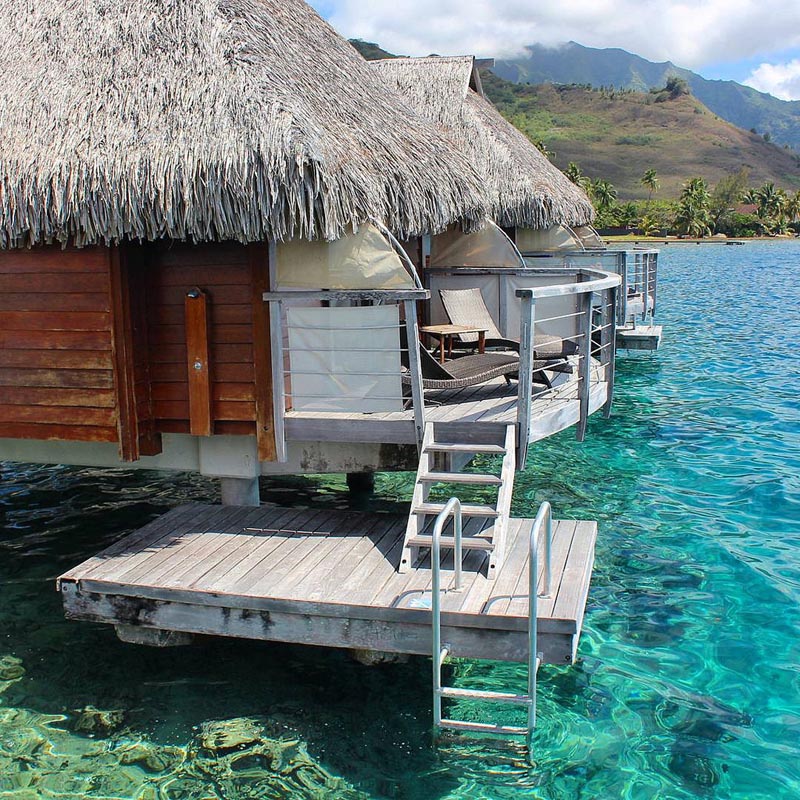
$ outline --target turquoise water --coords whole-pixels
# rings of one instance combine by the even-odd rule
[[[558,517],[600,520],[597,563],[577,666],[542,668],[535,766],[527,766],[514,747],[448,740],[438,752],[431,749],[429,661],[364,668],[336,651],[221,640],[161,651],[121,644],[109,628],[63,621],[53,577],[182,500],[217,500],[215,486],[199,477],[3,465],[0,475],[0,799],[69,798],[209,799],[214,798],[737,798],[800,798],[800,318],[795,287],[800,245],[789,242],[738,247],[673,245],[662,250],[659,320],[666,328],[661,352],[621,358],[613,419],[592,421],[588,441],[579,446],[568,432],[533,448],[528,468],[518,479],[513,512],[530,516],[542,499],[551,499]],[[351,502],[339,477],[283,480],[264,494],[273,502],[346,507]],[[514,665],[457,662],[451,678],[461,686],[524,686],[524,671]],[[394,511],[409,496],[409,475],[381,475],[372,507]],[[475,717],[485,711],[463,706],[458,712]]]

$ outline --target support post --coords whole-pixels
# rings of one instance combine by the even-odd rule
[[[255,390],[254,395],[255,407],[256,436],[259,461],[275,461],[277,457],[273,417],[273,376],[271,365],[269,346],[272,336],[268,308],[263,299],[263,293],[270,289],[269,247],[261,243],[248,245],[248,256],[252,294],[252,317]]]
[[[258,507],[260,504],[260,498],[259,481],[258,477],[246,478],[236,478],[224,477],[220,479],[221,491],[221,499],[222,505],[229,506],[247,506]]]
[[[421,451],[425,425],[425,419],[424,396],[422,384],[422,372],[419,354],[419,333],[417,321],[416,304],[413,300],[403,300],[404,306],[406,330],[406,338],[408,349],[408,359],[411,381],[412,399],[416,437],[418,450]]]
[[[517,430],[517,464],[524,468],[529,441],[532,406],[535,315],[535,297],[532,289],[522,289],[516,291],[516,295],[520,300],[520,365],[518,387]]]
[[[591,385],[592,311],[592,292],[586,292],[581,295],[581,322],[582,334],[580,338],[579,355],[579,419],[576,434],[578,442],[584,441],[589,412],[589,397]]]
[[[346,474],[346,479],[348,490],[352,493],[370,493],[374,491],[375,483],[375,476],[374,472],[352,472]]]
[[[650,279],[650,257],[648,252],[642,255],[644,275],[643,278],[643,288],[642,292],[643,296],[643,301],[642,322],[646,323],[648,314]]]

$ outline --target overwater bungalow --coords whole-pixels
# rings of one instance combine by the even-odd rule
[[[653,323],[656,303],[658,250],[645,248],[609,249],[593,229],[594,209],[585,192],[566,178],[519,130],[509,123],[485,97],[478,68],[487,64],[470,56],[394,58],[370,62],[409,101],[413,109],[448,132],[482,175],[489,193],[490,217],[515,244],[518,256],[502,266],[518,269],[520,253],[524,264],[544,275],[555,267],[578,273],[582,267],[613,272],[621,276],[622,286],[618,295],[616,345],[626,349],[656,349],[661,339],[661,328]],[[439,280],[447,273],[432,270],[480,266],[474,243],[453,251],[453,234],[445,238],[447,249],[438,248],[434,237],[429,266]],[[435,306],[437,278],[430,282]],[[492,257],[482,252],[484,262]]]
[[[430,292],[421,283],[410,244],[441,232],[479,229],[488,211],[481,177],[438,127],[413,115],[357,53],[301,0],[215,3],[207,0],[156,5],[86,2],[81,10],[37,0],[25,15],[12,15],[0,33],[0,58],[7,81],[0,93],[0,461],[197,471],[221,480],[223,506],[193,504],[176,509],[58,578],[68,617],[111,623],[124,640],[163,645],[206,634],[433,655],[437,671],[444,654],[529,661],[533,683],[538,663],[573,660],[591,573],[596,523],[550,521],[547,506],[535,520],[509,517],[513,478],[530,442],[577,422],[612,402],[615,275],[587,269],[550,276],[498,275],[500,323],[511,350],[491,351],[490,330],[480,319],[473,326],[479,352],[448,360],[447,332],[435,357],[418,342]],[[404,518],[260,506],[260,476],[329,471],[356,473],[410,468],[419,470],[410,513]],[[496,497],[485,504],[443,503],[430,494],[435,485],[484,487]],[[475,455],[497,459],[499,474],[463,472],[464,462]],[[550,320],[549,341],[536,339],[543,319]],[[535,711],[533,690],[526,698],[510,697]],[[489,225],[487,241],[509,241]],[[434,697],[452,696],[437,682]]]

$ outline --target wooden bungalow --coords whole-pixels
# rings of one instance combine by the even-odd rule
[[[575,270],[582,267],[613,272],[621,276],[622,286],[618,296],[616,345],[628,349],[657,349],[662,329],[652,323],[656,305],[658,250],[640,248],[608,249],[593,229],[594,211],[588,196],[549,161],[528,138],[505,119],[484,95],[477,61],[471,56],[451,57],[401,58],[373,61],[373,66],[408,100],[412,108],[451,135],[482,176],[488,191],[491,219],[506,232],[524,258],[525,265],[546,271],[555,267]],[[459,263],[437,264],[435,251],[430,266],[459,267]]]
[[[498,489],[496,503],[464,507],[464,538],[450,527],[442,546],[457,553],[443,578],[465,584],[435,615],[456,654],[530,660],[533,677],[541,659],[562,663],[574,657],[591,570],[596,525],[510,519],[511,487],[528,442],[588,416],[590,409],[610,403],[609,323],[593,332],[594,308],[582,306],[576,349],[565,369],[536,357],[532,323],[536,288],[519,285],[518,356],[483,353],[427,376],[417,317],[429,297],[413,264],[422,262],[421,240],[459,224],[466,232],[481,227],[488,211],[482,177],[437,126],[409,112],[406,102],[301,0],[178,0],[172,3],[84,2],[78,15],[66,4],[33,0],[25,14],[11,14],[0,32],[0,60],[6,80],[0,98],[0,460],[196,471],[222,480],[223,507],[192,505],[177,509],[59,578],[67,616],[111,623],[125,639],[165,645],[201,633],[415,653],[431,651],[431,579],[439,580],[434,519],[444,508],[428,496],[433,483],[478,484]],[[408,519],[277,509],[259,505],[259,476],[285,472],[360,471],[419,467]],[[459,472],[464,459],[478,452],[501,460],[500,476]],[[563,404],[538,408],[535,372],[562,386]],[[549,596],[537,609],[538,539],[548,544],[542,569]],[[586,273],[597,293],[612,291],[617,279]],[[571,293],[558,278],[546,290],[554,297]]]

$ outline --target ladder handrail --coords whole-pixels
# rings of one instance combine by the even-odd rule
[[[536,723],[536,706],[537,674],[542,658],[538,650],[538,598],[549,596],[551,587],[552,511],[550,503],[545,501],[540,505],[529,535],[528,674],[528,693],[523,696],[492,691],[442,689],[441,668],[449,653],[449,648],[441,645],[441,620],[440,537],[445,522],[451,513],[455,512],[456,536],[455,549],[456,567],[455,590],[461,589],[460,559],[461,555],[460,504],[457,498],[451,498],[437,517],[433,530],[431,551],[432,585],[432,616],[433,638],[432,651],[434,736],[444,727],[459,730],[466,730],[502,734],[525,735],[526,748],[530,758],[532,754],[533,735]],[[452,697],[468,696],[480,699],[527,704],[528,717],[526,729],[500,725],[494,726],[442,718],[442,696]],[[538,589],[539,546],[543,527],[545,532],[544,586],[541,595]]]
[[[533,731],[536,724],[536,705],[537,677],[539,661],[538,644],[538,576],[538,552],[542,526],[546,524],[544,579],[544,591],[541,596],[546,597],[550,594],[551,574],[552,515],[551,504],[545,500],[540,506],[530,532],[529,541],[529,606],[528,635],[529,641],[528,668],[528,695],[530,702],[528,709],[528,731],[526,742],[529,754],[531,752]]]
[[[432,619],[432,635],[434,719],[434,724],[437,730],[442,721],[441,666],[447,654],[447,648],[443,649],[441,642],[441,537],[444,524],[452,513],[454,520],[454,544],[455,590],[459,591],[462,587],[462,517],[460,500],[456,497],[451,497],[436,518],[432,534],[431,551],[432,591],[431,605]]]

